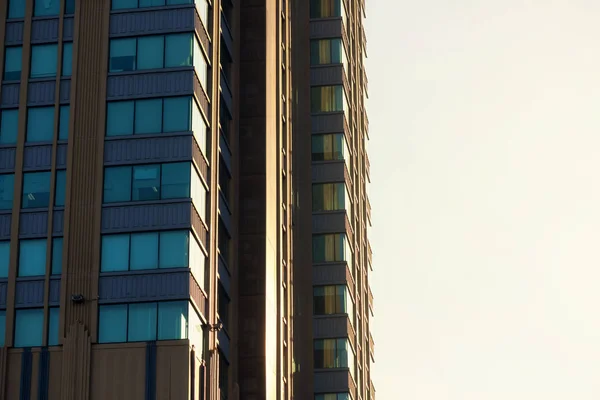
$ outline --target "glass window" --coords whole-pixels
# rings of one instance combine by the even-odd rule
[[[44,312],[43,308],[37,308],[35,309],[23,309],[15,311],[14,347],[33,347],[42,345],[43,334]]]
[[[46,45],[34,45],[31,49],[31,64],[30,77],[32,78],[55,77],[57,70],[57,44],[48,44]]]
[[[133,166],[132,200],[136,201],[149,200],[158,200],[160,197],[160,165],[146,165],[142,166]]]
[[[176,302],[158,302],[158,340],[169,340],[186,339],[188,336],[188,301],[178,301]]]
[[[9,19],[14,18],[24,18],[25,8],[25,4],[26,0],[9,0],[8,3],[9,7],[8,8],[8,17]]]
[[[320,286],[314,288],[314,303],[314,315],[344,314],[343,313],[349,314],[352,321],[353,313],[353,304],[350,296],[349,291],[345,285],[337,285],[335,286]]]
[[[311,43],[311,65],[334,64],[338,64],[342,63],[344,58],[343,53],[343,46],[341,38],[332,39],[312,40]]]
[[[39,107],[29,108],[27,112],[27,125],[26,140],[28,143],[41,142],[50,142],[53,140],[54,126],[54,106],[48,107]]]
[[[36,239],[34,240],[21,240],[19,246],[19,262],[18,275],[19,277],[34,276],[41,276],[45,275],[46,267],[46,239]]]
[[[310,18],[320,18],[341,17],[341,0],[311,0],[310,5]]]
[[[0,144],[16,144],[17,140],[18,132],[18,109],[6,109],[1,111],[0,112]]]
[[[150,36],[146,37],[141,37],[137,39],[137,69],[139,70],[163,68],[164,54],[164,36]]]
[[[51,275],[60,275],[62,272],[63,247],[63,238],[59,237],[60,238],[54,238],[52,244],[52,256]]]
[[[22,67],[22,46],[16,47],[6,47],[5,53],[4,70],[4,80],[20,80],[21,73]]]
[[[222,285],[218,283],[217,301],[218,311],[220,322],[221,320],[226,330],[229,326],[229,315],[230,299],[226,293]]]
[[[344,210],[346,207],[346,188],[344,183],[327,183],[323,184],[314,184],[312,192],[313,201],[312,202],[312,211],[327,211]]]
[[[70,105],[64,105],[60,106],[59,117],[59,135],[58,140],[67,140],[69,135],[70,113]]]
[[[60,4],[59,0],[35,0],[34,5],[34,16],[54,16],[59,14],[60,10]]]
[[[14,180],[14,174],[0,174],[0,210],[8,210],[12,209],[13,202]]]
[[[179,132],[190,131],[191,123],[191,97],[175,97],[173,98],[168,98],[164,99],[164,112],[163,116],[164,122],[163,132]]]
[[[193,4],[193,1],[195,0],[167,0],[167,5],[178,5],[189,4]]]
[[[170,232],[160,232],[159,268],[171,268],[188,267],[189,253],[189,231],[172,231]]]
[[[329,134],[325,135],[314,135],[312,138],[312,161],[323,161],[344,160],[346,152],[345,140],[343,134]]]
[[[64,43],[63,47],[62,62],[62,76],[71,76],[72,74],[72,47],[73,43],[71,42],[66,42],[68,43]]]
[[[178,34],[166,35],[165,40],[165,67],[170,68],[168,67],[192,66],[193,48],[193,35],[190,33],[184,33],[182,34]]]
[[[10,241],[0,241],[0,278],[7,278],[9,269],[10,259]]]
[[[351,358],[350,356],[352,352],[349,346],[347,339],[324,339],[320,340],[315,340],[314,345],[314,363],[315,368],[346,368],[350,365],[353,365],[353,353]],[[350,368],[353,375],[353,368]]]
[[[6,311],[0,311],[0,347],[4,346],[5,342],[6,319]]]
[[[139,0],[139,7],[142,8],[147,7],[164,6],[165,4],[165,0]]]
[[[147,134],[160,133],[162,130],[162,99],[152,99],[148,100],[140,100],[135,102],[135,134]]]
[[[335,86],[323,86],[311,87],[311,112],[315,113],[318,112],[333,112],[344,111],[344,97],[343,88],[340,84]]]
[[[112,0],[112,8],[113,10],[124,9],[128,9],[137,8],[138,4],[138,0]]]
[[[60,309],[57,307],[49,308],[49,312],[48,335],[48,346],[54,346],[59,345],[59,327]]]
[[[145,341],[156,340],[157,318],[157,303],[142,303],[140,304],[130,304],[129,307],[128,330],[128,341]]]
[[[110,306],[99,306],[99,337],[98,339],[100,343],[127,342],[127,305],[112,305]]]
[[[333,262],[350,261],[346,248],[346,239],[345,234],[341,233],[337,234],[313,235],[313,262]]]
[[[22,208],[41,208],[48,207],[50,195],[50,172],[36,172],[34,173],[24,173],[23,183]]]
[[[101,264],[101,272],[126,271],[129,269],[129,249],[130,243],[129,241],[130,237],[126,233],[121,235],[107,235],[102,237]]]
[[[123,102],[109,102],[107,106],[107,136],[133,135],[134,117],[134,101],[125,101]]]
[[[134,71],[136,68],[136,38],[130,38],[128,39],[116,39],[110,41],[110,61],[109,72]]]
[[[66,181],[66,170],[60,170],[56,172],[56,186],[55,199],[54,206],[61,207],[65,205]]]
[[[75,10],[75,0],[65,0],[65,14],[74,14]]]
[[[191,171],[189,162],[184,162],[182,163],[171,163],[162,165],[161,186],[161,199],[185,198],[190,196],[190,175]]]
[[[131,189],[132,167],[126,167],[120,167],[106,168],[104,176],[104,203],[119,202],[131,201]]]
[[[351,400],[348,393],[332,393],[328,394],[319,394],[315,395],[315,400]],[[370,400],[370,397],[367,397],[366,400]]]
[[[140,234],[131,234],[131,244],[130,267],[131,270],[141,270],[154,269],[158,268],[158,265],[159,233],[144,233]]]

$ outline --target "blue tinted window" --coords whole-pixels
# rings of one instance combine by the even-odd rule
[[[107,108],[107,136],[114,136],[129,135],[133,134],[134,112],[134,101],[126,101],[124,102],[109,102]]]
[[[4,346],[5,342],[6,318],[6,312],[4,311],[0,311],[0,347]]]
[[[0,144],[16,144],[17,140],[18,132],[18,109],[12,109],[8,110],[2,110],[0,113]]]
[[[193,57],[193,35],[190,33],[167,35],[165,38],[165,67],[191,66]]]
[[[154,269],[158,268],[158,233],[145,233],[141,234],[131,234],[131,245],[130,268],[132,270],[139,270]]]
[[[51,16],[58,15],[60,10],[60,4],[59,0],[35,0],[34,5],[34,16]]]
[[[15,315],[15,324],[14,347],[29,347],[40,346],[42,345],[44,313],[42,308],[38,309],[30,309],[16,310]]]
[[[165,0],[139,0],[139,7],[141,8],[145,7],[164,6],[165,4]]]
[[[26,0],[9,0],[8,2],[9,6],[8,11],[8,18],[24,18],[25,8],[25,4]]]
[[[100,306],[99,311],[99,319],[98,323],[99,327],[99,337],[98,339],[100,343],[123,342],[127,342],[127,305],[116,305],[112,306]]]
[[[59,122],[59,135],[58,140],[67,140],[69,135],[70,113],[70,105],[65,105],[60,107]]]
[[[65,0],[65,14],[74,14],[75,10],[75,0]]]
[[[49,308],[49,312],[48,335],[48,346],[55,346],[59,344],[59,325],[60,311],[58,307]]]
[[[127,201],[131,201],[131,191],[132,167],[114,167],[105,169],[104,184],[104,202],[106,203]]]
[[[161,188],[161,199],[182,198],[186,198],[190,197],[190,182],[191,166],[189,162],[185,163],[176,163],[164,164],[162,165]]]
[[[48,207],[50,195],[50,172],[38,172],[34,173],[24,173],[23,185],[22,208],[41,208]]]
[[[130,39],[116,39],[110,41],[110,60],[109,71],[111,72],[132,71],[136,69],[136,41],[135,37]]]
[[[167,5],[174,5],[189,4],[193,4],[193,0],[167,0]]]
[[[133,304],[129,305],[128,339],[128,341],[145,341],[156,340],[157,318],[157,303],[142,303],[140,304]]]
[[[0,210],[8,210],[12,209],[13,202],[14,180],[14,174],[4,174],[0,176]]]
[[[34,240],[21,240],[19,248],[19,262],[18,275],[19,277],[32,276],[41,276],[45,275],[46,257],[46,239],[36,239]]]
[[[112,0],[112,8],[113,10],[122,9],[126,9],[137,8],[138,4],[138,0]]]
[[[188,336],[188,301],[178,301],[176,302],[158,302],[158,340],[169,340],[186,339]]]
[[[68,43],[64,43],[63,47],[62,64],[62,76],[71,76],[72,74],[72,42],[66,42]]]
[[[52,77],[56,76],[57,68],[57,44],[49,44],[47,45],[33,45],[31,51],[31,64],[30,77],[33,78]]]
[[[49,107],[37,107],[28,109],[27,120],[27,131],[26,140],[28,143],[39,142],[49,142],[53,140],[54,126],[54,106]]]
[[[54,238],[52,246],[52,256],[51,275],[58,275],[62,273],[62,267],[63,245],[63,238]]]
[[[138,70],[163,68],[164,48],[164,36],[151,36],[147,37],[139,37],[137,44],[137,68]]]
[[[7,278],[9,269],[10,257],[10,241],[0,241],[0,278]]]
[[[159,268],[172,268],[187,267],[189,258],[189,231],[174,231],[172,232],[160,232]]]
[[[121,271],[127,271],[129,267],[129,235],[123,234],[125,235],[108,235],[102,237],[101,272]]]
[[[135,106],[135,133],[138,134],[160,133],[162,129],[162,99],[152,99],[150,100],[144,100],[136,101]]]
[[[147,165],[143,166],[134,166],[133,169],[133,185],[132,183],[133,191],[132,200],[136,201],[141,200],[158,200],[160,196],[160,165]]]
[[[22,46],[16,47],[7,47],[5,51],[4,76],[3,80],[20,80],[21,73],[22,67]]]
[[[170,132],[189,131],[191,124],[191,97],[176,97],[174,98],[166,98],[164,101],[164,113],[163,132]]]
[[[66,170],[60,170],[56,172],[56,186],[55,201],[54,206],[60,207],[65,205],[66,180]]]

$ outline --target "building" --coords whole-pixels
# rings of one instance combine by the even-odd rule
[[[368,123],[365,112],[366,78],[362,62],[365,43],[363,27],[364,5],[360,0],[44,0],[6,0],[0,8],[1,79],[0,94],[0,399],[291,399],[346,400],[375,398],[369,374],[373,346],[368,323],[373,301],[367,285],[371,254],[366,232],[371,220],[366,190],[369,166],[366,149]]]

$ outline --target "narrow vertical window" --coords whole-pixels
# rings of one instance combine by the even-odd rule
[[[48,346],[55,346],[59,344],[59,328],[60,308],[56,307],[49,308],[49,312],[48,319],[49,317],[48,326]]]
[[[113,305],[109,306],[99,306],[99,319],[98,323],[99,329],[98,339],[100,343],[110,343],[127,342],[127,305]]]
[[[59,115],[59,133],[58,140],[67,140],[69,135],[70,113],[70,105],[64,105],[60,106]]]
[[[0,241],[0,278],[7,278],[8,276],[10,261],[10,241]]]
[[[18,109],[6,109],[1,111],[0,112],[0,144],[16,144],[17,140],[18,132]]]
[[[43,142],[50,142],[53,140],[54,126],[54,106],[48,107],[37,107],[29,108],[27,114],[27,119],[26,142],[28,143]]]
[[[72,42],[68,42],[63,44],[62,65],[62,76],[71,76],[72,74],[72,48],[73,44]]]
[[[14,181],[14,174],[0,174],[0,210],[8,210],[12,209],[13,203]]]
[[[66,170],[60,170],[56,172],[56,186],[55,199],[54,206],[61,207],[65,206],[66,182]]]
[[[63,245],[63,237],[54,238],[52,244],[52,252],[51,275],[60,275],[62,272],[62,267]]]
[[[23,181],[22,208],[43,208],[48,207],[50,196],[50,172],[37,172],[33,173],[25,173]]]
[[[3,80],[13,80],[17,81],[20,80],[21,73],[22,67],[22,46],[16,47],[6,47],[5,53],[4,68],[4,73]]]

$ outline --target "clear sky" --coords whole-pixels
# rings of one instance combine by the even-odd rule
[[[374,225],[371,232],[375,271],[371,276],[376,314],[373,324],[376,358],[372,373],[379,400],[600,400],[600,0],[367,0],[368,55],[371,183],[370,190]]]

